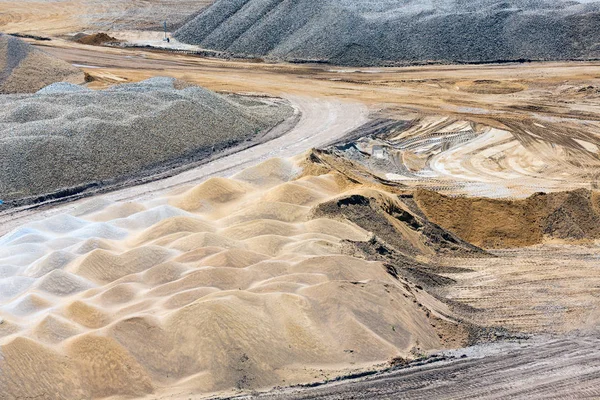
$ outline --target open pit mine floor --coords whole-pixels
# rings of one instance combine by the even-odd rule
[[[85,70],[94,89],[165,75],[224,92],[282,97],[298,112],[298,123],[278,137],[165,178],[66,203],[8,211],[0,216],[0,369],[0,397],[189,399],[206,397],[295,399],[480,398],[599,398],[600,358],[597,328],[600,320],[598,153],[600,148],[600,80],[597,62],[391,68],[338,68],[326,65],[292,65],[202,58],[164,52],[86,46],[55,39],[36,43],[38,47]]]

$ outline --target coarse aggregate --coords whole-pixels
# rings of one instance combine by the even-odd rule
[[[0,196],[5,202],[50,194],[76,186],[112,182],[150,173],[155,170],[208,156],[212,152],[246,141],[278,124],[292,114],[292,107],[267,99],[248,102],[243,105],[230,98],[199,87],[188,86],[179,90],[183,85],[171,78],[154,78],[142,82],[116,86],[102,91],[95,91],[79,86],[66,83],[52,84],[35,94],[0,96]]]
[[[235,56],[260,57],[301,62],[327,62],[340,65],[386,65],[431,62],[489,62],[500,61],[585,59],[598,58],[600,1],[492,0],[462,1],[448,0],[412,0],[399,2],[395,0],[362,1],[338,0],[218,0],[177,31],[174,36],[180,41],[224,52]]]

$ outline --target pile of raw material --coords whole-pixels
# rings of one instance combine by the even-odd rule
[[[32,46],[16,37],[0,34],[0,94],[21,93],[33,93],[52,83],[63,81],[76,84],[83,83],[85,79],[84,74],[81,70]]]
[[[102,32],[86,35],[85,34],[77,38],[77,42],[81,44],[92,45],[102,45],[107,43],[111,43],[118,42],[119,40],[105,33]]]
[[[416,203],[429,219],[469,242],[485,248],[505,248],[529,246],[544,243],[545,239],[576,241],[600,239],[600,198],[599,193],[584,189],[574,191],[551,193],[538,193],[523,200],[494,199],[467,197],[448,197],[432,191],[418,190],[414,196]]]
[[[218,0],[175,33],[175,37],[180,41],[241,56],[254,57],[263,56],[283,60],[328,62],[343,65],[373,65],[424,62],[480,62],[528,59],[545,60],[584,58],[595,58],[599,57],[600,30],[597,23],[600,17],[600,2],[587,0],[574,1],[554,0],[478,0],[469,2],[449,0],[430,1],[414,0],[403,1],[391,0],[367,1],[343,0],[306,0],[292,1],[270,0]]]
[[[51,85],[32,95],[12,95],[0,96],[0,192],[3,200],[11,201],[60,192],[78,186],[93,183],[103,185],[170,167],[252,138],[259,131],[264,132],[292,114],[291,108],[278,102],[260,101],[239,103],[200,87],[189,86],[179,90],[180,83],[170,78],[154,78],[140,83],[120,85],[103,91],[93,91],[76,85],[61,83]]]

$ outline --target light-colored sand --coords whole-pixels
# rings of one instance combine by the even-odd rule
[[[300,383],[384,363],[397,356],[410,358],[421,351],[444,348],[429,314],[448,309],[410,283],[393,278],[382,264],[342,254],[342,240],[367,241],[372,234],[348,221],[309,217],[312,207],[342,194],[348,189],[331,175],[298,177],[301,170],[294,160],[272,159],[229,178],[212,178],[188,190],[142,203],[102,203],[94,200],[71,212],[25,225],[0,238],[0,320],[0,387],[7,398],[44,396],[58,399],[142,396],[157,393],[206,393]]]

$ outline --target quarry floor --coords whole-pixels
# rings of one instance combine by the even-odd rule
[[[564,128],[586,126],[592,131],[600,119],[600,96],[586,94],[585,88],[600,87],[599,62],[546,63],[463,66],[423,66],[400,68],[339,68],[323,65],[286,65],[210,59],[167,52],[84,46],[57,39],[48,42],[33,42],[40,48],[84,69],[93,78],[92,89],[164,75],[182,79],[219,91],[285,97],[299,110],[301,118],[297,125],[279,138],[200,166],[169,178],[118,190],[101,196],[111,201],[147,200],[159,194],[181,192],[211,176],[227,176],[274,156],[289,157],[314,147],[324,146],[364,124],[372,116],[404,118],[441,115],[500,128],[510,126],[525,129],[532,122],[561,124]],[[453,352],[449,359],[401,369],[356,380],[335,382],[314,388],[282,390],[265,394],[264,398],[299,399],[436,398],[572,398],[573,387],[578,389],[578,398],[598,398],[600,379],[597,327],[599,295],[598,244],[588,243],[582,245],[546,245],[529,248],[497,251],[498,258],[440,260],[472,271],[447,275],[458,282],[445,290],[445,297],[475,309],[472,318],[483,324],[500,325],[535,337],[522,342],[487,345]],[[21,210],[0,216],[0,235],[24,223],[72,210],[75,203]],[[566,190],[592,184],[585,174],[575,179],[555,177],[530,188],[532,192],[539,189]],[[453,185],[445,192],[452,195]]]

